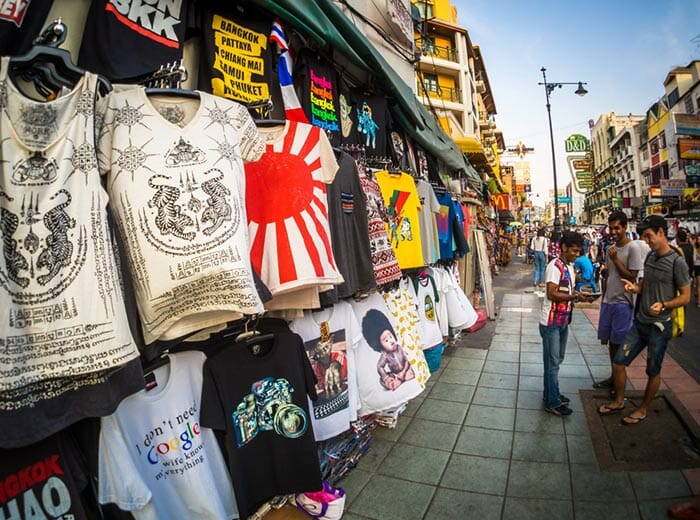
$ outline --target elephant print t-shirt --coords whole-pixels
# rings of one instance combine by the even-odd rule
[[[103,172],[107,174],[107,187],[133,280],[145,342],[150,343],[157,339],[173,339],[197,330],[264,311],[255,288],[249,258],[243,161],[257,161],[264,151],[264,144],[248,112],[242,105],[204,93],[198,99],[148,96],[142,87],[134,87],[110,94],[104,113],[104,124],[100,141],[100,159]]]

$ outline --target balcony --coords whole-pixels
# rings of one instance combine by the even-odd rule
[[[436,99],[458,103],[461,103],[461,90],[456,88],[439,86],[433,90],[427,89],[427,85],[426,87],[428,96],[431,99]]]
[[[456,48],[452,47],[441,46],[435,45],[427,44],[421,49],[423,56],[436,58],[454,62],[457,63],[459,62],[458,57],[458,52]]]

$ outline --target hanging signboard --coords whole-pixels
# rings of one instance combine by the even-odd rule
[[[695,139],[689,138],[678,138],[678,145],[679,157],[682,159],[696,160],[700,160],[700,139],[696,138]]]
[[[660,179],[661,197],[675,197],[682,196],[686,187],[686,181],[682,179]]]
[[[590,152],[590,141],[584,136],[580,134],[573,134],[565,140],[565,149],[567,153],[581,153]]]
[[[494,202],[494,206],[499,210],[510,210],[510,194],[506,193],[501,194],[491,194]]]
[[[685,188],[683,196],[683,200],[684,204],[689,205],[695,205],[700,204],[700,188]]]
[[[700,164],[688,164],[684,167],[684,171],[686,178],[687,184],[700,184]]]
[[[387,0],[387,9],[390,19],[405,37],[408,42],[413,42],[414,34],[413,21],[409,11],[400,0]]]
[[[575,191],[583,194],[592,189],[593,185],[592,180],[592,162],[590,154],[590,141],[584,136],[580,134],[573,134],[565,140],[565,149],[567,153],[574,153],[577,155],[568,155],[567,159]]]
[[[700,136],[700,114],[685,114],[675,113],[673,116],[676,129],[675,128],[675,133],[681,135],[696,136]]]

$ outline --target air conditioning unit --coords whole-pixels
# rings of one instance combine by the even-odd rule
[[[475,87],[477,92],[481,94],[485,93],[486,92],[486,88],[485,84],[483,80],[477,80],[475,83]]]

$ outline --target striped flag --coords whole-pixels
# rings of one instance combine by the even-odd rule
[[[299,122],[309,123],[308,119],[302,109],[298,98],[294,89],[292,78],[292,58],[286,36],[279,20],[275,20],[273,24],[269,40],[277,44],[278,50],[278,74],[280,81],[281,90],[285,111],[286,119]]]

